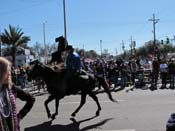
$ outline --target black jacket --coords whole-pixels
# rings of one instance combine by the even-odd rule
[[[19,110],[18,117],[19,121],[24,118],[31,109],[32,108],[35,101],[35,99],[30,93],[25,91],[18,87],[14,85],[12,87],[12,92],[14,93],[15,97],[21,99],[19,100],[24,101],[26,102],[23,107]]]

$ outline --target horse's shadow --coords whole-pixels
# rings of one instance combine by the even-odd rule
[[[52,125],[52,120],[42,123],[42,124],[31,127],[24,128],[26,129],[23,131],[84,131],[92,129],[97,128],[100,126],[104,125],[107,121],[114,119],[112,118],[106,119],[97,123],[87,126],[81,129],[80,128],[80,124],[83,122],[88,121],[95,118],[96,116],[86,119],[78,121],[77,121],[73,118],[69,119],[72,120],[72,123],[71,123],[67,125],[59,125],[61,124],[56,125]]]

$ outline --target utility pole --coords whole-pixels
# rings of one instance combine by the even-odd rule
[[[67,41],[67,37],[66,24],[66,11],[65,7],[66,9],[65,4],[65,0],[63,0],[63,6],[64,18],[64,36]]]
[[[133,40],[131,35],[130,40],[132,45]]]
[[[156,19],[155,16],[155,14],[153,14],[153,18],[148,20],[153,22],[153,38],[154,52],[155,56],[157,56],[157,52],[156,49],[157,51],[156,40],[156,35],[155,31],[156,27],[155,26],[158,22],[160,19]]]
[[[0,30],[0,56],[2,56],[2,51],[1,47],[2,43],[1,36],[1,28]]]
[[[123,39],[122,41],[122,46],[123,54],[125,51],[125,45]]]
[[[47,60],[46,55],[47,55],[46,50],[46,46],[45,33],[45,22],[43,22],[43,32],[44,44],[44,61],[46,64],[46,58]]]
[[[83,45],[83,59],[85,56],[84,44]]]
[[[122,41],[121,45],[122,44],[123,56],[125,59],[125,45],[123,39]]]
[[[100,40],[100,45],[101,55],[101,59],[102,57],[102,40]]]
[[[130,45],[131,51],[131,58],[133,55],[133,44],[132,35],[130,39],[131,43]]]

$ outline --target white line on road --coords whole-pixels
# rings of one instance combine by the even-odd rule
[[[78,103],[79,104],[81,102],[63,102],[59,104],[77,104]],[[112,101],[109,100],[105,100],[107,101],[100,101],[100,103],[107,103]],[[125,100],[116,100],[119,102],[123,102]],[[86,103],[94,103],[94,101],[89,101]]]
[[[123,130],[102,130],[105,131],[135,131],[135,129],[125,129]]]

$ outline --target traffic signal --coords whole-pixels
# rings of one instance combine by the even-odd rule
[[[166,44],[170,44],[168,43],[170,42],[168,36],[166,39]]]
[[[162,41],[161,39],[161,45],[165,44],[164,43],[163,39]]]

